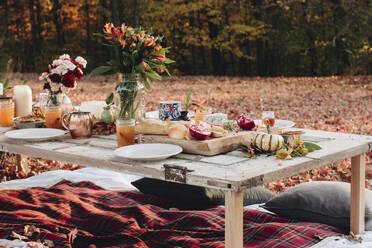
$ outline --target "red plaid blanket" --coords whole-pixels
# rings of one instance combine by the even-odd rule
[[[170,211],[171,204],[165,200],[135,192],[111,191],[104,190],[89,182],[72,183],[67,181],[63,181],[51,188],[37,188],[22,190],[14,190],[0,191],[0,238],[12,239],[12,232],[26,236],[24,227],[28,225],[38,228],[27,240],[53,241],[55,247],[69,247],[70,243],[68,237],[76,227],[78,231],[76,237],[73,241],[72,247],[184,247],[224,247],[224,207],[217,207],[201,211]],[[303,247],[310,246],[331,235],[340,235],[341,230],[327,225],[304,222],[296,222],[274,216],[257,211],[244,210],[244,243],[246,247]]]

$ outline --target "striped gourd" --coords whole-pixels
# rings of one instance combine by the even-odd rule
[[[281,135],[273,134],[261,133],[257,133],[255,137],[253,139],[253,144],[259,149],[263,151],[268,151],[273,152],[278,150],[281,148],[284,141],[283,137]]]

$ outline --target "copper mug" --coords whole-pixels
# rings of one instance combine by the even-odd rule
[[[78,111],[80,112],[73,112],[64,114],[62,119],[62,123],[65,129],[69,130],[71,134],[72,138],[76,139],[83,138],[88,138],[92,136],[93,122],[90,112],[82,112]]]

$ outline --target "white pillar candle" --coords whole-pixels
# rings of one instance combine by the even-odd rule
[[[26,116],[31,114],[32,112],[32,91],[30,87],[26,85],[16,85],[18,86],[14,86],[14,92],[15,112],[15,116]]]
[[[3,85],[4,84],[0,83],[0,95],[3,95]]]

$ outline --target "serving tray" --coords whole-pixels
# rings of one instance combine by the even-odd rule
[[[165,143],[178,145],[183,148],[183,152],[187,153],[210,156],[219,154],[231,151],[235,148],[235,145],[240,143],[242,137],[253,132],[247,131],[242,131],[237,133],[231,133],[224,137],[218,138],[213,138],[206,140],[199,141],[197,140],[182,140],[172,139],[167,136],[161,135],[143,135],[142,142],[147,143]]]

